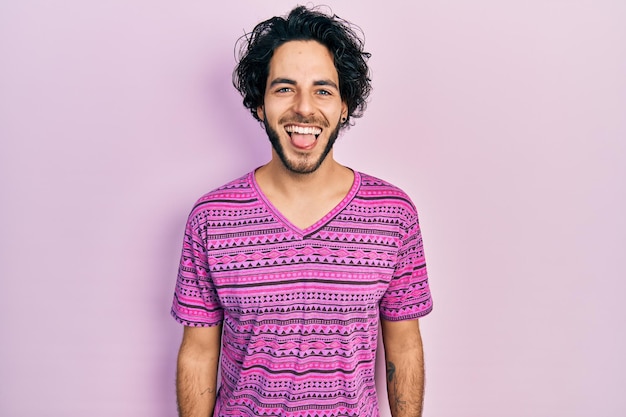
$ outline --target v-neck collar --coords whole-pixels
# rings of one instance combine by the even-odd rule
[[[361,181],[361,176],[359,172],[352,170],[354,174],[353,184],[348,192],[338,204],[321,218],[313,224],[305,229],[301,229],[295,225],[284,216],[270,201],[263,192],[256,180],[255,175],[255,169],[248,174],[248,180],[259,198],[276,219],[286,228],[293,231],[297,235],[302,238],[312,234],[321,228],[329,222],[349,204],[357,193],[360,187]]]

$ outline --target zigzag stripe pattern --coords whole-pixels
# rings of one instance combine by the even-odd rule
[[[340,204],[311,227],[301,230],[290,223],[262,194],[252,172],[203,196],[194,206],[187,223],[172,310],[173,317],[186,326],[213,326],[223,323],[221,381],[214,416],[374,417],[379,415],[374,375],[379,320],[404,320],[422,317],[431,311],[432,305],[417,214],[413,203],[403,191],[382,180],[357,172],[352,188]]]

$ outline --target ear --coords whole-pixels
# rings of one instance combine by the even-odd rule
[[[348,116],[348,106],[346,102],[342,102],[342,106],[341,115],[342,118],[347,118]]]
[[[257,114],[257,115],[261,121],[264,121],[265,116],[264,111],[264,106],[262,105],[260,106],[258,106],[256,110]]]

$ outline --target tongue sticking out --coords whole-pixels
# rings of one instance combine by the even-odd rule
[[[311,134],[299,134],[295,132],[291,134],[291,140],[293,145],[298,148],[305,149],[311,148],[315,143],[316,139],[315,135]]]

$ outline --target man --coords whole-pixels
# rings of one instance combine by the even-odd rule
[[[374,373],[379,323],[381,327],[387,366],[387,388],[393,417],[421,415],[423,392],[423,355],[418,319],[432,310],[417,214],[407,194],[388,183],[338,164],[333,157],[333,145],[340,130],[362,114],[371,85],[363,45],[347,21],[299,6],[285,18],[275,17],[259,24],[248,37],[234,75],[234,83],[244,97],[244,104],[264,126],[272,146],[272,157],[268,164],[203,196],[193,208],[187,224],[172,313],[185,327],[178,358],[177,392],[180,416],[379,416]],[[221,356],[221,385],[217,388],[217,368]]]

